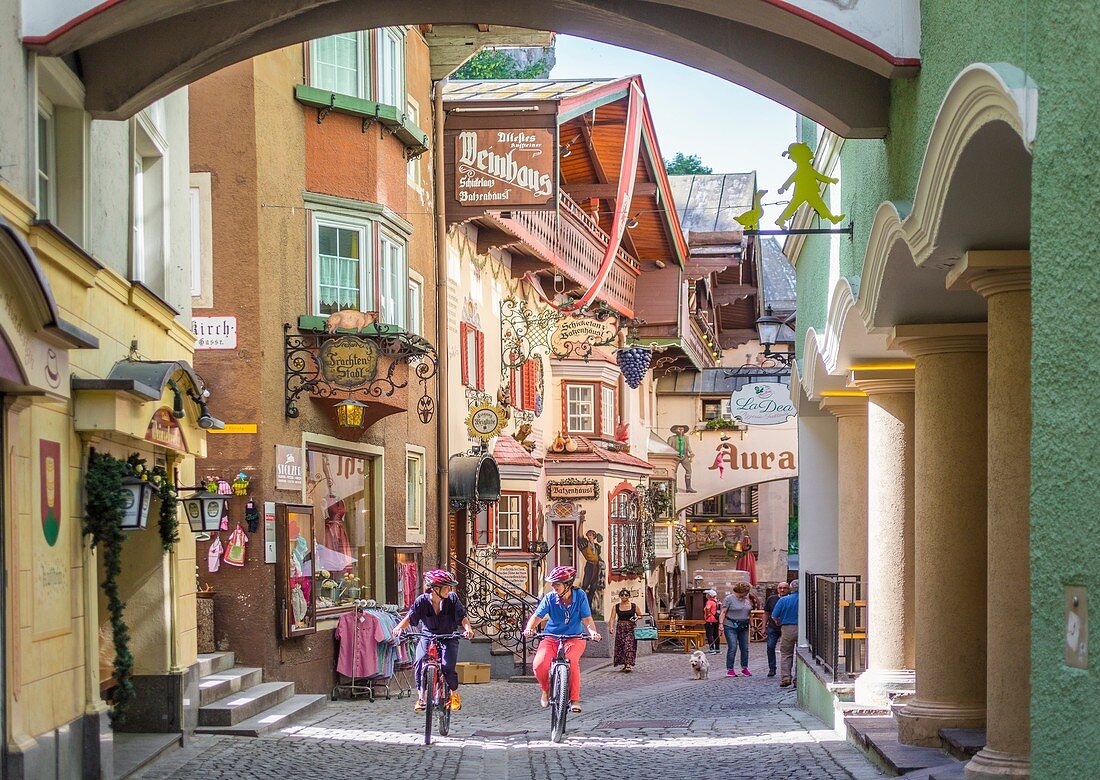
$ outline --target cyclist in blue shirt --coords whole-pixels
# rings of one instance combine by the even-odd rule
[[[560,566],[553,569],[544,580],[551,584],[553,590],[542,598],[523,631],[528,638],[535,634],[537,624],[544,618],[548,618],[545,633],[563,635],[583,635],[586,630],[591,640],[598,641],[602,638],[597,632],[586,593],[573,585],[576,575],[576,568]],[[549,674],[551,663],[557,652],[559,642],[564,642],[566,655],[570,665],[569,679],[571,710],[580,713],[580,673],[579,660],[585,649],[584,641],[578,638],[559,640],[547,637],[539,645],[532,666],[541,690],[541,706],[545,708],[549,703]]]

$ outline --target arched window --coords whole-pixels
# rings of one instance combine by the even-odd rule
[[[641,528],[637,493],[630,487],[621,487],[612,493],[609,500],[610,564],[611,571],[620,571],[640,566],[641,562]]]

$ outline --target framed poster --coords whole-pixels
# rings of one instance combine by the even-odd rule
[[[316,592],[314,578],[314,541],[312,507],[308,505],[276,504],[275,511],[277,569],[276,584],[277,608],[280,614],[279,621],[284,639],[316,632]]]

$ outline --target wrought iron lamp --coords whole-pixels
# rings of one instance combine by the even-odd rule
[[[192,491],[196,494],[180,501],[183,507],[189,525],[192,531],[198,534],[216,531],[220,530],[221,520],[229,500],[229,495],[209,492],[203,485],[191,486],[179,486],[178,481],[178,472],[175,473],[176,491]]]
[[[764,350],[762,355],[767,359],[772,359],[784,365],[789,365],[794,356],[792,352],[773,352],[771,348],[777,342],[780,329],[784,325],[784,321],[774,316],[771,305],[766,307],[765,314],[756,320],[759,338]]]
[[[368,405],[352,398],[347,398],[337,403],[335,408],[338,425],[343,428],[363,428],[365,420],[365,412]]]
[[[146,528],[154,495],[154,488],[147,480],[143,480],[137,477],[132,476],[122,479],[125,506],[121,526],[122,530],[140,530]]]

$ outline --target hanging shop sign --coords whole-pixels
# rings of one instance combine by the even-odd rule
[[[233,350],[237,348],[237,318],[233,316],[196,316],[191,318],[191,330],[196,339],[195,350]]]
[[[462,205],[496,208],[529,205],[552,206],[556,198],[555,154],[556,150],[554,130],[541,129],[473,129],[460,131],[455,138],[455,198]]]
[[[355,337],[348,336],[336,338],[323,343],[319,351],[321,377],[326,381],[343,388],[356,388],[368,383],[377,376],[379,355],[377,346],[371,341]]]
[[[276,489],[300,492],[304,486],[302,448],[284,445],[275,445],[276,451],[275,457]]]
[[[154,413],[147,428],[145,439],[152,443],[182,452],[187,452],[182,432],[177,420],[170,409],[162,407]]]
[[[549,481],[546,485],[546,494],[548,499],[552,501],[589,501],[598,500],[600,492],[598,480],[568,478],[563,480]]]
[[[618,337],[619,319],[611,313],[602,310],[594,314],[570,314],[559,319],[550,337],[550,346],[553,356],[559,358],[579,357],[587,360],[595,347],[613,345]]]
[[[732,394],[730,402],[732,415],[751,425],[775,425],[784,423],[789,418],[795,416],[796,411],[791,399],[789,385],[782,383],[754,383],[746,385]]]
[[[472,406],[466,420],[468,433],[471,438],[480,440],[484,443],[495,437],[500,433],[507,421],[507,413],[503,407],[487,402]]]
[[[495,564],[495,572],[502,579],[513,584],[526,591],[529,587],[529,581],[530,577],[528,564],[524,563],[514,562],[501,563],[499,562]]]

